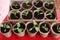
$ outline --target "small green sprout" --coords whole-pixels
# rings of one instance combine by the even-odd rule
[[[0,28],[3,27],[3,24],[0,24]]]
[[[27,16],[29,12],[27,11],[26,10],[23,14],[23,15]]]
[[[23,32],[23,29],[19,27],[21,27],[20,23],[15,24],[17,25],[17,28],[12,29],[14,30],[18,30],[19,33]]]
[[[46,2],[47,5],[45,6],[48,6],[52,3],[49,1]]]
[[[26,6],[30,6],[29,3],[29,1],[27,1],[25,2]]]
[[[33,30],[34,27],[37,32],[38,32],[39,28],[36,26],[37,24],[35,20],[33,20],[33,25],[35,26],[29,29],[29,31]]]
[[[58,24],[57,29],[57,31],[60,32],[60,26]]]
[[[3,27],[8,29],[9,28],[11,27],[9,25],[5,23],[4,25],[3,23]],[[6,29],[4,29],[4,32],[6,32]]]
[[[10,28],[10,26],[9,25],[5,23],[4,25],[3,23],[3,27],[6,28]]]
[[[13,5],[16,9],[19,5],[17,3],[14,3]]]
[[[48,16],[49,14],[51,18],[52,16],[52,14],[54,10],[53,9],[50,11],[51,12],[46,15]]]
[[[41,27],[46,31],[48,31],[48,29],[46,25],[46,24],[43,26]]]
[[[17,12],[18,11],[12,11],[12,13],[10,14],[12,14],[17,18],[19,17],[16,16]]]
[[[39,1],[38,1],[34,3],[36,4],[34,5],[38,5]]]
[[[38,8],[33,12],[37,12],[38,14],[39,15],[44,13],[39,13],[43,11],[39,8]]]

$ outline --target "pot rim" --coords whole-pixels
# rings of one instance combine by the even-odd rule
[[[21,9],[21,5],[19,1],[15,1],[11,2],[11,3],[10,7],[11,5],[11,9],[18,10],[20,10]],[[20,7],[19,9],[16,9],[12,8],[12,6],[14,3],[18,3]]]
[[[34,33],[29,32],[27,28],[28,35],[29,34],[35,34],[36,33],[37,35],[37,31]],[[30,21],[26,23],[26,28],[29,23],[33,23],[33,21]],[[38,24],[37,23],[37,25],[38,25]]]
[[[19,33],[14,32],[14,30],[13,30],[17,23],[23,23],[25,26],[25,30],[24,28],[23,32],[20,33],[22,33],[25,32],[26,28],[26,26],[24,22],[17,22],[14,26],[13,24],[12,31],[16,34],[21,34]]]
[[[56,22],[52,23],[51,27],[51,31],[53,34],[60,35],[60,34],[53,31],[52,27],[57,24],[60,24],[59,22]]]
[[[40,26],[41,24],[46,23],[50,26],[51,24],[45,21],[44,22],[39,23],[39,29],[40,29]],[[39,30],[39,31],[41,34],[49,34],[50,31],[50,29],[49,30],[47,33],[44,33]],[[49,27],[50,28],[50,27]]]
[[[24,20],[32,20],[33,18],[33,14],[32,10],[23,10],[21,13],[21,18]],[[32,15],[32,18],[30,19],[23,19],[22,15],[24,11],[25,12],[26,11],[30,11]]]

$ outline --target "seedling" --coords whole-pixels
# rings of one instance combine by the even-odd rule
[[[43,11],[39,8],[38,8],[33,12],[37,12],[38,14],[39,15],[44,13],[40,13]]]
[[[14,3],[13,5],[16,9],[19,5],[17,3]]]
[[[34,5],[38,5],[39,1],[38,1],[34,3],[36,4]]]
[[[46,31],[48,31],[48,29],[46,25],[46,24],[43,26],[41,27]]]
[[[17,18],[19,17],[16,16],[17,12],[18,11],[12,11],[12,13],[10,14],[12,14]]]
[[[58,24],[57,29],[57,31],[60,32],[60,26]]]
[[[46,2],[47,5],[45,6],[48,6],[52,3],[49,1]]]
[[[9,25],[5,23],[6,24],[3,24],[4,29],[5,27],[4,31],[5,33],[6,29],[8,29],[11,27]]]
[[[29,1],[27,1],[25,2],[26,6],[30,6],[29,3]]]
[[[0,28],[3,27],[3,24],[0,24]]]
[[[23,14],[23,15],[27,16],[29,12],[27,11],[26,10]]]
[[[29,29],[29,31],[33,30],[34,27],[35,29],[38,33],[39,27],[38,29],[37,24],[35,20],[33,20],[33,24],[34,26],[33,27]]]
[[[53,15],[52,14],[54,10],[52,9],[47,15],[48,16],[49,14],[51,18]]]
[[[14,28],[14,30],[18,30],[19,33],[23,32],[23,29],[19,27],[21,27],[20,23],[15,24],[17,25],[17,28]]]

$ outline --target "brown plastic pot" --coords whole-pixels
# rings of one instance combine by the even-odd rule
[[[11,7],[12,11],[13,9],[16,10],[20,10],[21,9],[20,2],[18,1],[15,1],[11,2]],[[17,9],[12,7],[13,3],[14,4],[17,3],[20,7]]]
[[[4,22],[1,24],[3,28],[3,24],[6,23],[10,25],[10,30],[6,33],[1,32],[1,34],[2,34],[6,37],[8,38],[11,37],[12,34],[11,29],[12,25],[8,22]]]
[[[34,9],[33,16],[36,21],[44,20],[45,18],[45,14],[43,10],[40,8],[42,10],[41,14],[42,12],[42,14],[38,15],[37,12],[35,17],[35,10]],[[43,16],[42,15],[43,13],[44,17],[40,18],[41,17],[37,18],[36,17],[39,16]],[[37,9],[36,8],[36,10],[37,10]]]
[[[43,22],[39,23],[39,31],[40,35],[44,38],[47,37],[50,32],[50,28],[49,31],[45,33],[41,32],[40,28],[41,24],[45,23],[49,25],[49,29],[50,27],[50,23],[46,22]]]
[[[32,20],[33,18],[33,12],[30,10],[23,10],[21,14],[21,19],[25,21]],[[23,18],[23,13],[27,11],[30,12],[31,12],[31,19],[29,16],[29,19]],[[27,14],[27,16],[28,16],[28,15]]]
[[[33,0],[33,2],[32,3],[35,8],[42,8],[43,7],[43,3],[42,0]],[[37,1],[40,2],[40,4],[39,5],[41,4],[41,6],[40,7],[37,7],[34,5],[35,2],[37,2]],[[41,3],[42,3],[42,4]]]
[[[53,16],[55,16],[54,18],[52,17],[52,18],[47,18],[47,14],[49,11],[47,11],[45,12],[45,17],[47,21],[57,21],[57,14],[56,14],[56,11],[53,9],[54,11],[53,11]],[[50,10],[51,11],[51,10]],[[50,15],[49,15],[50,16]]]
[[[46,10],[50,11],[48,10],[52,10],[45,7],[45,3],[48,1],[44,2],[43,6]],[[54,2],[50,1],[52,5],[53,3],[54,5]],[[52,8],[55,9],[55,8],[56,7]]]
[[[26,25],[25,28],[23,31],[24,32],[17,33],[13,31],[15,30],[13,30],[17,23],[23,23],[25,26],[25,23],[23,22],[18,22],[14,25],[13,25],[12,29],[13,33],[20,37],[23,37],[25,35]]]
[[[21,5],[23,9],[28,9],[29,10],[33,8],[32,1],[28,0],[30,1],[27,0],[25,1],[23,1]],[[29,2],[31,6],[27,8],[25,8],[23,7],[25,3],[25,2]]]
[[[58,38],[60,35],[60,33],[58,33],[54,32],[54,31],[52,27],[57,24],[60,25],[60,23],[58,22],[54,22],[51,26],[51,33],[54,38]]]
[[[27,28],[27,32],[30,37],[34,37],[37,33],[37,31],[34,33],[29,32]],[[28,24],[33,23],[33,21],[28,22],[26,24],[26,28]],[[37,25],[38,25],[38,24],[37,23]]]
[[[20,17],[19,18],[15,18],[11,19],[11,14],[16,11],[19,15],[20,16],[20,11],[18,10],[11,10],[8,15],[9,20],[8,18],[9,22],[10,20],[13,21],[13,20],[16,21],[20,19]]]

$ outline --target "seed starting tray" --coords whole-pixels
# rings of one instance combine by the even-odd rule
[[[25,1],[19,0],[12,0],[11,2],[9,13],[5,20],[11,23],[12,23],[13,26],[16,22],[24,22],[25,23],[30,22],[34,20],[39,24],[39,23],[44,21],[50,23],[51,24],[57,21],[57,14],[55,6],[54,7],[55,19],[48,19],[46,16],[46,12],[51,11],[46,9],[45,10],[44,6],[40,7],[44,12],[44,18],[42,19],[36,19],[34,16],[34,10],[36,10],[36,9],[33,4],[32,6],[33,7],[29,9],[25,9],[22,7],[22,3],[25,3],[23,2],[28,1],[32,3],[34,1],[30,0],[23,0]],[[12,32],[12,36],[9,38],[7,38],[1,35],[0,39],[1,37],[1,40],[59,40],[59,38],[53,38],[51,35],[51,33],[49,33],[48,37],[45,38],[41,37],[41,36],[38,32],[36,36],[32,37],[29,36],[27,32],[26,33],[24,37],[19,37],[13,33]],[[31,15],[32,13],[32,18],[30,19],[25,19],[22,17],[22,13],[25,11],[31,11],[32,12]],[[12,11],[15,11],[20,12],[20,18],[18,19],[11,19],[10,16]],[[15,10],[15,8],[14,10],[11,6],[14,2],[16,2],[20,4],[20,8]],[[43,3],[49,0],[41,0]],[[50,0],[50,1],[54,3],[54,1]],[[35,0],[35,1],[36,1],[37,0]],[[9,20],[7,20],[7,19],[8,19]]]

